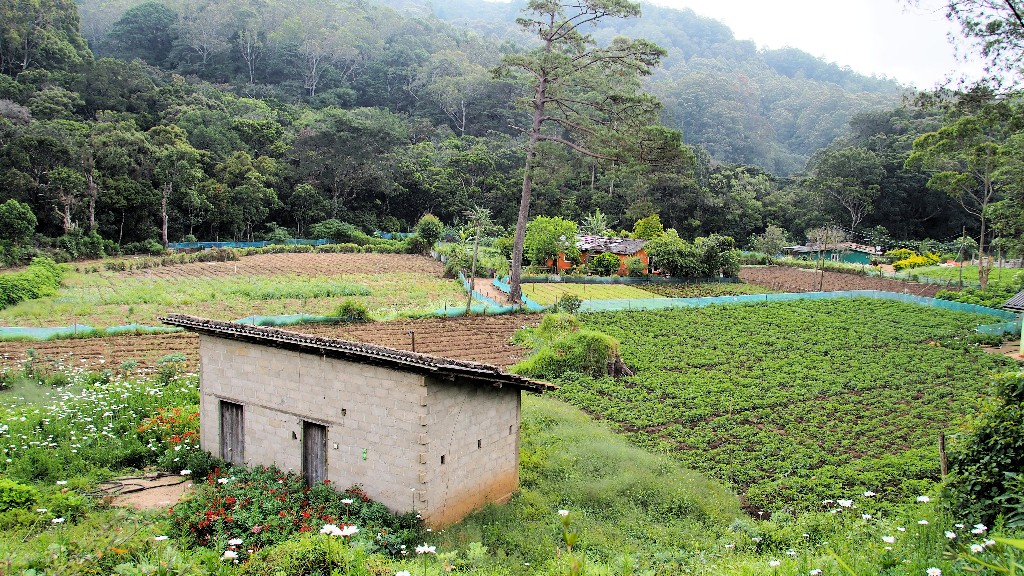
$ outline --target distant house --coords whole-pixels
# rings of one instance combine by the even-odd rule
[[[1023,290],[1007,301],[1003,306],[1004,309],[1019,313],[1024,313],[1024,290]]]
[[[518,488],[520,391],[544,392],[556,387],[505,373],[490,365],[447,359],[372,345],[172,314],[161,321],[199,333],[201,373],[200,423],[202,448],[230,462],[248,465],[272,465],[301,472],[310,484],[328,480],[343,488],[359,483],[368,495],[398,512],[417,510],[431,526],[444,526],[460,520],[465,514],[490,502],[503,502]]]
[[[649,265],[649,258],[645,248],[648,241],[613,237],[581,235],[576,237],[576,248],[580,251],[581,263],[586,264],[595,256],[602,253],[612,253],[620,259],[620,265],[617,274],[624,276],[628,273],[626,262],[629,258],[637,257],[641,260],[645,271]],[[559,254],[557,265],[559,272],[563,272],[572,268],[573,264],[566,259],[564,254]],[[555,265],[549,261],[548,266]]]
[[[784,250],[794,257],[817,260],[820,255],[821,259],[839,262],[870,265],[873,258],[880,258],[883,254],[882,248],[849,242],[833,243],[823,245],[813,244],[786,247]]]

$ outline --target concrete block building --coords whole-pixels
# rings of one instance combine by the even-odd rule
[[[506,501],[518,487],[520,400],[521,391],[543,392],[555,387],[503,372],[497,367],[285,331],[173,314],[160,320],[200,334],[201,393],[200,410],[202,448],[234,464],[271,465],[302,473],[310,484],[327,480],[343,488],[359,483],[368,495],[397,512],[417,510],[431,527],[454,523],[486,503]]]

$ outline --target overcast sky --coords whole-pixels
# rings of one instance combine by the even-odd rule
[[[691,8],[698,14],[722,21],[732,29],[736,38],[753,40],[759,47],[777,48],[791,46],[868,75],[886,76],[922,89],[931,88],[948,76],[958,77],[965,74],[973,78],[980,75],[981,64],[976,56],[966,62],[956,60],[954,47],[946,36],[956,28],[945,19],[942,0],[920,0],[916,8],[901,0],[642,0],[642,4],[651,3],[677,8]]]

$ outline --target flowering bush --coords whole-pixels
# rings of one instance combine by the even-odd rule
[[[187,545],[202,546],[221,551],[231,548],[246,553],[279,543],[297,533],[318,533],[326,524],[338,527],[339,533],[367,542],[370,548],[396,554],[418,534],[419,521],[412,512],[398,517],[381,504],[371,500],[357,486],[342,492],[334,489],[328,482],[308,487],[300,475],[281,471],[275,467],[258,467],[251,470],[239,467],[217,470],[201,480],[197,479],[195,495],[169,509],[171,534]],[[242,539],[241,545],[228,544],[235,539]],[[359,527],[358,533],[352,530],[349,526]]]

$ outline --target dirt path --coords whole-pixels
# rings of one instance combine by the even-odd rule
[[[108,494],[109,503],[114,506],[129,507],[141,510],[166,509],[180,501],[183,495],[191,489],[192,483],[186,478],[179,476],[154,475],[150,476],[117,479],[103,484],[101,489]]]
[[[491,278],[476,278],[474,285],[475,291],[490,298],[496,302],[503,305],[508,302],[508,295],[495,287]]]

